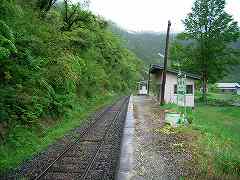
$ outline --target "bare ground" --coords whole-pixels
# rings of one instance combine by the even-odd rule
[[[135,125],[134,148],[134,166],[133,171],[131,176],[131,180],[155,180],[181,179],[181,177],[194,177],[195,168],[191,162],[193,158],[189,148],[186,148],[187,144],[186,141],[191,139],[174,132],[170,127],[165,125],[163,118],[163,112],[160,111],[159,105],[154,102],[150,97],[137,96],[133,98],[134,110]]]

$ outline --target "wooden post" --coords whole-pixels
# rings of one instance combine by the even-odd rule
[[[165,92],[166,76],[167,66],[168,54],[169,42],[169,38],[171,23],[169,19],[168,24],[167,32],[166,41],[165,53],[164,60],[164,65],[163,74],[162,81],[161,92],[160,96],[161,94],[161,98],[160,105],[164,105],[164,96]]]
[[[148,97],[150,94],[149,95],[150,91],[150,74],[151,64],[149,65],[148,78],[148,82],[147,89],[148,87],[147,91]]]

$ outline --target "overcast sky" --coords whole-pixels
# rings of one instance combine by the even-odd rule
[[[155,31],[157,32],[166,30],[167,22],[169,18],[172,22],[172,31],[177,32],[182,31],[184,28],[181,22],[191,10],[193,0],[91,0],[90,9],[93,12],[113,21],[123,28],[132,31]],[[234,19],[240,23],[240,0],[226,0],[227,4],[226,9],[227,12],[234,16]]]

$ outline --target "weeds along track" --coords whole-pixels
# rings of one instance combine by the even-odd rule
[[[114,105],[108,108],[97,116],[93,122],[83,131],[79,132],[79,136],[75,142],[68,145],[64,151],[55,157],[52,156],[53,162],[49,165],[37,176],[31,178],[36,179],[101,179],[113,179],[117,163],[120,148],[121,128],[124,122],[128,98],[123,98]]]
[[[90,180],[99,179],[114,179],[120,152],[120,144],[123,127],[126,115],[129,97],[124,97],[118,101],[113,105],[101,110],[93,116],[92,116],[90,120],[80,128],[75,129],[71,134],[66,136],[53,145],[49,147],[47,151],[43,153],[30,162],[20,168],[17,177],[22,177],[28,179],[43,180],[49,180],[60,179],[64,180],[75,179],[92,179]],[[15,180],[16,176],[12,176]]]

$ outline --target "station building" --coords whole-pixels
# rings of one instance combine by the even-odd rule
[[[164,99],[165,103],[172,103],[177,104],[177,76],[179,72],[179,71],[172,69],[167,69],[166,75],[166,79],[165,90]],[[160,96],[161,98],[161,88],[162,84],[163,72],[164,67],[161,65],[154,64],[150,66],[149,73],[149,88],[150,86],[153,91],[154,95],[155,96],[159,99]],[[200,77],[196,75],[184,72],[181,73],[186,74],[186,96],[185,105],[189,107],[194,107],[194,102],[195,86],[195,82],[200,79]]]

